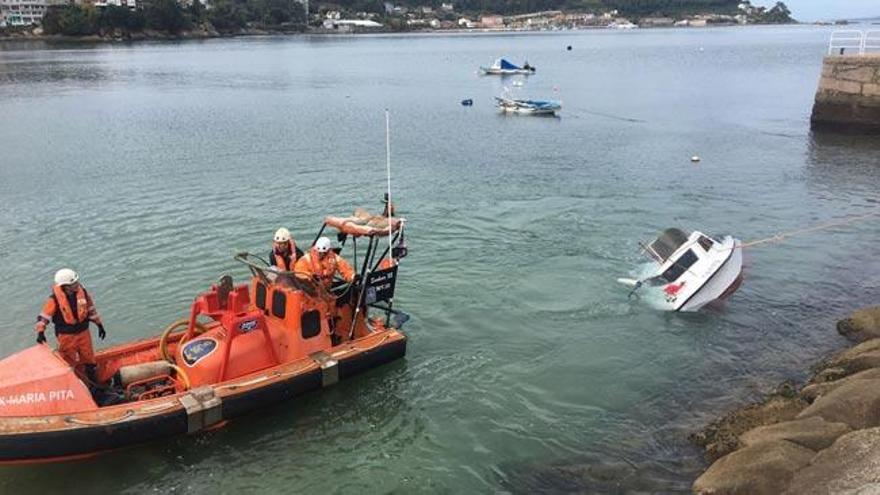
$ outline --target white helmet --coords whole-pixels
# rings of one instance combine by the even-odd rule
[[[57,271],[54,276],[54,280],[55,284],[61,286],[74,284],[74,283],[78,282],[78,274],[74,271],[70,269],[65,268]]]
[[[326,253],[330,251],[332,246],[329,238],[325,237],[320,237],[315,244],[315,248],[318,253]]]
[[[277,230],[274,235],[274,242],[287,242],[291,240],[291,235],[290,231],[286,228],[282,227]]]

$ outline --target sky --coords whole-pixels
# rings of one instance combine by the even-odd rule
[[[792,17],[803,22],[821,20],[848,19],[870,17],[880,17],[880,0],[783,0],[792,12]],[[751,1],[753,5],[763,5],[769,7],[775,4],[776,0]]]

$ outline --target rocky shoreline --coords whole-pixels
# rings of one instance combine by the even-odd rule
[[[44,41],[67,42],[98,42],[164,40],[181,40],[222,38],[246,36],[258,36],[302,34],[308,32],[303,28],[299,27],[279,28],[245,28],[229,32],[220,32],[207,23],[193,29],[174,34],[153,30],[147,30],[129,33],[114,30],[101,35],[78,36],[56,35],[43,34],[40,28],[29,30],[20,30],[5,32],[0,32],[0,41]]]
[[[754,404],[732,412],[691,436],[692,441],[703,448],[711,465],[693,484],[693,492],[700,494],[822,494],[848,492],[880,493],[880,306],[860,310],[837,323],[837,331],[857,344],[826,359],[814,368],[812,378],[801,386],[788,382],[782,384],[760,404]]]

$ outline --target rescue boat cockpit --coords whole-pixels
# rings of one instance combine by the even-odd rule
[[[248,412],[326,386],[366,370],[405,356],[406,338],[399,330],[407,316],[392,307],[399,261],[406,253],[403,219],[359,216],[326,218],[318,237],[328,228],[336,229],[343,250],[350,241],[357,274],[353,281],[334,283],[331,288],[300,273],[271,270],[267,262],[245,252],[235,257],[251,271],[250,284],[234,285],[229,275],[193,300],[188,317],[173,323],[159,336],[108,348],[96,354],[99,381],[108,384],[95,393],[99,405],[73,368],[45,345],[37,345],[0,360],[0,462],[35,462],[85,456],[142,442],[215,427]],[[359,238],[365,246],[358,252]]]

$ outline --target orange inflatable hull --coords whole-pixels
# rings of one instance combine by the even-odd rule
[[[79,458],[140,443],[193,433],[223,425],[227,421],[251,412],[333,384],[367,370],[403,357],[406,350],[406,337],[396,330],[388,329],[365,336],[301,359],[275,366],[220,383],[200,387],[155,399],[98,408],[93,404],[90,410],[57,414],[18,416],[0,417],[0,464],[54,461]],[[124,357],[146,361],[158,358],[157,337],[105,350],[98,354],[98,359],[112,360]],[[55,395],[68,395],[67,389],[62,388]]]

